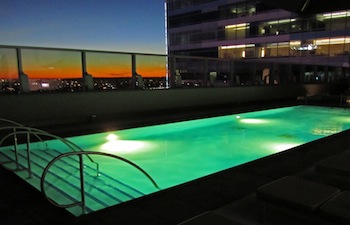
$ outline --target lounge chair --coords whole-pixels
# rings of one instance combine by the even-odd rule
[[[350,216],[348,216],[342,215],[343,211],[347,215],[350,205],[350,197],[344,200],[340,197],[344,196],[348,197],[348,192],[343,192],[338,188],[292,176],[287,176],[267,184],[257,189],[256,193],[257,199],[261,209],[261,220],[263,224],[269,223],[278,224],[277,222],[285,224],[337,224],[341,221],[350,224]]]
[[[325,217],[332,221],[334,221],[340,224],[350,224],[350,212],[349,214],[350,208],[350,191],[345,191],[337,195],[328,201],[323,205],[320,208],[321,214]]]
[[[323,184],[324,183],[333,186],[338,187],[345,190],[350,190],[350,157],[348,153],[343,153],[345,154],[342,154],[327,158],[324,160],[315,165],[315,171],[321,176]]]

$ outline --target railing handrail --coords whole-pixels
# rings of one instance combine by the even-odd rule
[[[40,132],[47,133],[46,131],[35,128],[29,127],[27,127],[23,125],[20,125],[16,126],[10,126],[0,127],[0,130],[13,129],[17,129],[15,130],[22,129],[30,131],[35,131]],[[39,136],[34,134],[42,143],[43,141]],[[1,139],[0,143],[0,147],[2,145],[3,139]]]
[[[66,153],[59,155],[49,162],[49,163],[45,168],[43,172],[41,177],[40,184],[41,191],[47,200],[52,204],[58,207],[63,208],[68,208],[81,205],[83,214],[85,214],[85,198],[84,179],[83,170],[84,168],[82,155],[100,155],[108,157],[111,157],[122,161],[134,167],[138,170],[142,172],[151,182],[154,186],[155,188],[160,189],[158,185],[154,180],[146,171],[136,164],[129,160],[122,157],[116,155],[103,152],[84,151],[86,152],[72,152]],[[57,203],[47,196],[44,185],[45,179],[48,172],[50,168],[54,163],[62,158],[67,157],[73,155],[78,155],[79,157],[80,171],[80,180],[81,190],[80,188],[81,194],[81,201],[76,202],[74,203],[62,205]]]
[[[14,130],[14,132],[12,132],[4,136],[0,141],[0,146],[1,146],[4,140],[13,135],[22,134],[32,134],[39,138],[42,142],[42,140],[39,135],[42,135],[50,137],[58,140],[65,144],[74,152],[77,152],[77,150],[83,152],[84,150],[80,147],[74,143],[66,139],[56,135],[47,132],[36,128],[26,127],[23,126],[19,127],[6,127],[0,128],[0,130],[5,128],[8,129],[12,128],[21,129],[25,129],[25,131],[20,131]],[[96,165],[97,175],[99,175],[99,164],[92,159],[88,154],[87,156],[90,161]],[[27,151],[28,155],[30,154],[30,150],[28,148]],[[15,146],[15,151],[17,151],[17,149]],[[28,162],[28,166],[29,164],[31,162]],[[27,143],[28,147],[29,143]],[[14,153],[17,154],[17,153],[18,152]],[[28,172],[31,173],[31,171]]]
[[[0,121],[6,122],[12,124],[16,125],[20,127],[24,127],[24,125],[14,121],[2,118],[0,118]]]
[[[196,59],[207,59],[212,60],[227,61],[231,61],[232,59],[225,58],[209,57],[198,56],[178,55],[159,54],[155,53],[148,53],[134,52],[114,51],[101,50],[85,49],[65,48],[46,47],[26,46],[6,45],[0,45],[0,48],[6,48],[21,49],[38,50],[59,51],[83,52],[89,53],[97,53],[118,54],[133,55],[150,56],[154,56],[173,57],[177,58]],[[234,60],[238,61],[240,60],[236,59]]]

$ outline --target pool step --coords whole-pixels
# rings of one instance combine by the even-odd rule
[[[54,185],[59,188],[67,194],[76,199],[80,199],[81,194],[80,193],[80,184],[79,171],[77,167],[71,166],[65,166],[67,165],[60,162],[58,162],[52,166],[47,177],[46,182],[47,183]],[[107,195],[104,191],[100,189],[99,197],[101,195],[101,199],[92,194],[88,192],[85,194],[87,205],[94,211],[103,208],[110,206],[104,201],[104,194]],[[34,164],[39,161],[45,162],[45,158],[33,152],[32,154],[33,162]],[[61,199],[58,197],[54,197],[58,194],[54,191],[56,190],[46,190],[49,197],[53,199]],[[43,171],[45,167],[49,163],[46,160],[45,166],[37,165]],[[85,186],[87,188],[92,184],[86,182]],[[67,204],[67,202],[61,202],[61,201],[57,203],[63,204]],[[116,200],[112,198],[111,200]],[[85,175],[86,178],[86,172]]]
[[[90,165],[86,163],[84,166],[85,166],[84,171],[88,173],[87,175],[93,179],[97,179],[98,178],[99,183],[95,184],[97,185],[99,184],[105,186],[110,186],[114,189],[119,191],[130,198],[136,198],[145,195],[145,194],[138,190],[104,173],[100,171],[100,176],[96,177],[97,173],[95,165]],[[67,164],[67,166],[74,167],[75,169],[78,164],[79,166],[79,162],[77,158],[77,157],[66,157],[61,161]],[[47,152],[47,154],[52,154],[51,150],[50,152]],[[87,159],[85,159],[85,162],[90,161]],[[115,187],[120,187],[119,189]],[[126,190],[126,192],[124,191],[122,190]]]
[[[101,176],[97,176],[96,170],[91,166],[85,165],[84,171],[86,208],[87,213],[98,210],[123,202],[145,195],[143,193],[105,174],[100,172]],[[45,189],[49,197],[58,203],[63,204],[67,204],[78,201],[76,199],[81,199],[80,194],[80,177],[78,168],[79,164],[78,157],[65,157],[54,164],[50,169],[46,178]],[[39,190],[40,190],[40,178],[44,169],[52,159],[62,153],[58,151],[50,149],[50,150],[31,150],[32,172],[32,177],[30,179],[27,171],[16,172],[16,174]],[[0,152],[1,162],[14,160],[14,151],[6,149],[6,151],[2,149]],[[19,152],[19,161],[20,167],[25,168],[27,167],[27,157],[25,151],[21,150]],[[79,209],[71,209],[70,211],[76,215],[81,215]]]
[[[105,194],[100,197],[107,197],[104,202],[109,202],[114,201],[113,205],[139,197],[145,194],[141,192],[101,172],[100,171],[100,176],[97,176],[97,172],[95,168],[85,163],[84,173],[84,177],[86,182],[85,187],[88,192],[94,194],[98,194],[98,192],[102,192]],[[79,162],[77,157],[64,157],[60,162],[60,169],[65,168],[65,170],[75,170],[76,173],[75,178],[80,182],[78,174],[78,168]],[[51,154],[53,153],[48,151],[47,154]]]

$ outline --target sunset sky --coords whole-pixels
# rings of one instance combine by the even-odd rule
[[[0,45],[28,46],[110,51],[125,52],[166,54],[165,36],[165,23],[164,0],[149,0],[145,1],[135,0],[64,0],[58,1],[36,0],[0,0]],[[81,55],[77,52],[70,53],[58,51],[34,51],[22,50],[23,71],[31,78],[41,78],[48,77],[52,78],[65,76],[70,77],[81,77]],[[95,77],[103,76],[116,77],[130,75],[131,71],[130,55],[125,56],[95,55],[87,55],[88,71]],[[138,62],[138,73],[146,73],[160,76],[165,73],[165,59],[158,58],[150,60],[140,56]],[[0,76],[17,77],[15,54],[15,50],[0,50]]]
[[[0,0],[0,45],[10,45],[54,47],[105,50],[165,54],[165,25],[164,0],[148,0],[144,1],[136,0],[65,0],[58,1],[37,0]]]

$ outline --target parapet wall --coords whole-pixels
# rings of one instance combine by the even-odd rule
[[[28,125],[42,125],[59,124],[88,121],[93,115],[100,116],[117,116],[121,114],[143,113],[152,112],[159,110],[167,110],[190,107],[197,107],[263,101],[276,100],[288,98],[295,98],[306,95],[306,87],[313,90],[313,94],[319,94],[316,88],[310,88],[313,86],[301,85],[277,85],[275,86],[264,86],[217,88],[170,89],[168,90],[150,90],[128,91],[94,92],[68,93],[35,93],[11,95],[0,95],[0,118],[10,119]],[[327,88],[323,87],[318,89],[324,93]]]

